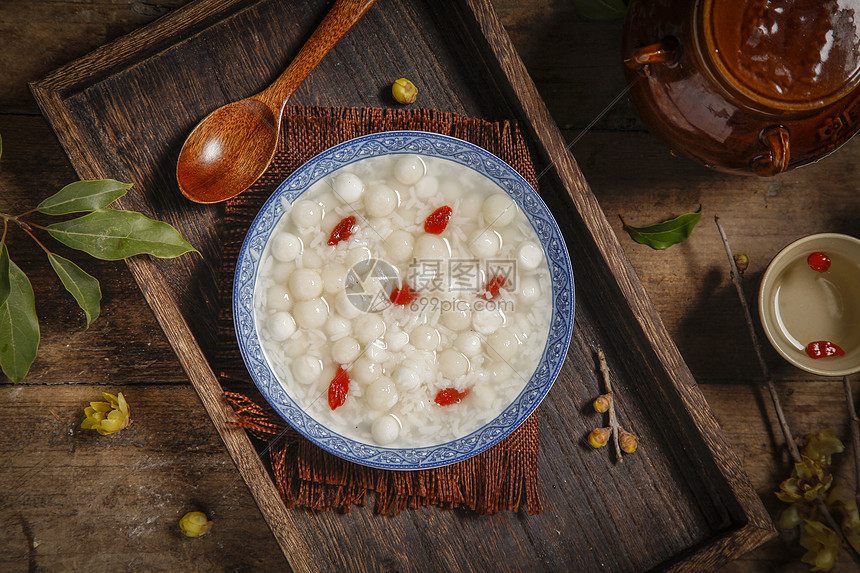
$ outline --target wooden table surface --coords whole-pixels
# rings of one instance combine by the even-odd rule
[[[78,262],[102,282],[102,316],[85,332],[82,313],[54,279],[40,249],[16,229],[7,240],[12,257],[33,281],[41,324],[41,347],[30,374],[21,384],[0,381],[0,570],[271,571],[287,569],[287,563],[124,263],[98,262],[81,257]],[[719,174],[673,154],[640,123],[626,96],[620,61],[622,21],[594,22],[579,17],[570,0],[492,0],[499,15],[662,318],[767,507],[777,517],[781,504],[772,493],[791,468],[768,394],[757,386],[760,377],[713,217],[719,215],[735,251],[745,251],[752,261],[746,276],[750,298],[769,260],[787,243],[808,233],[827,231],[860,235],[860,197],[856,170],[860,149],[857,139],[819,163],[768,180]],[[42,117],[26,84],[186,2],[179,0],[80,0],[76,2],[7,0],[0,5],[0,134],[4,148],[0,162],[0,212],[14,214],[28,210],[76,177],[48,123]],[[841,381],[809,376],[785,363],[768,347],[767,354],[790,424],[797,436],[831,427],[848,443],[847,411]],[[660,252],[632,242],[623,230],[619,215],[632,225],[646,225],[699,208],[702,204],[703,219],[687,242]],[[84,407],[104,391],[123,391],[132,406],[133,425],[116,436],[104,437],[79,429]],[[726,566],[723,571],[808,571],[800,561],[803,551],[790,534],[784,534]],[[205,510],[215,522],[214,532],[200,539],[185,539],[176,528],[179,517],[193,509]],[[854,487],[853,455],[849,450],[835,461],[836,481]],[[837,570],[855,570],[844,554]]]

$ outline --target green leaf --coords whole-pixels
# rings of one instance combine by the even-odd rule
[[[579,14],[588,19],[595,20],[612,20],[626,16],[628,0],[573,0],[573,4]]]
[[[67,290],[75,299],[87,316],[87,329],[100,314],[100,301],[102,296],[99,281],[87,273],[72,261],[53,253],[47,253],[48,258],[51,265]]]
[[[688,213],[667,221],[646,227],[634,227],[627,225],[622,218],[624,228],[635,242],[647,245],[655,249],[664,249],[687,239],[691,234],[695,226],[700,220],[702,212],[702,205],[696,212]]]
[[[5,243],[0,243],[0,306],[6,301],[10,291],[10,260],[7,247]]]
[[[47,228],[52,237],[69,247],[83,251],[98,259],[107,260],[117,260],[140,254],[148,254],[163,258],[173,258],[190,251],[196,251],[172,226],[149,218],[140,213],[131,211],[107,209],[99,210],[71,220],[49,225]]]
[[[40,336],[38,320],[35,309],[34,293],[29,280],[16,264],[10,260],[10,292],[6,300],[0,307],[0,366],[7,377],[17,383],[26,376],[37,354]]]
[[[62,215],[66,214],[93,211],[107,207],[117,199],[125,195],[132,184],[109,179],[100,180],[78,181],[65,186],[58,192],[40,203],[37,208],[39,212],[49,215]]]

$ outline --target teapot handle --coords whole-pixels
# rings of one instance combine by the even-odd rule
[[[675,65],[680,59],[680,46],[677,39],[671,36],[663,39],[662,41],[635,49],[631,53],[623,62],[629,68],[634,70],[641,71],[649,64],[656,64]]]
[[[790,157],[789,130],[780,124],[764,128],[758,137],[768,152],[756,156],[749,162],[756,175],[763,176],[773,176],[783,172],[787,169]]]

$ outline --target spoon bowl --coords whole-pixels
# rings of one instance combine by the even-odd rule
[[[331,9],[289,66],[268,88],[253,96],[224,106],[207,115],[188,136],[178,156],[176,175],[180,191],[187,198],[197,203],[210,204],[228,200],[247,190],[265,172],[275,153],[278,141],[282,114],[286,102],[321,60],[364,15],[377,0],[337,0]]]
[[[217,109],[204,119],[190,134],[180,153],[177,173],[180,189],[186,197],[196,202],[206,204],[216,203],[234,197],[250,187],[265,172],[276,150],[280,123],[275,114],[267,105],[257,100],[248,98]]]

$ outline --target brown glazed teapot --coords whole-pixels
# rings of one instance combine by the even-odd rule
[[[860,0],[635,0],[630,5],[625,25],[623,52],[631,98],[645,124],[675,150],[716,169],[734,173],[770,176],[819,160],[845,143],[860,126]]]

